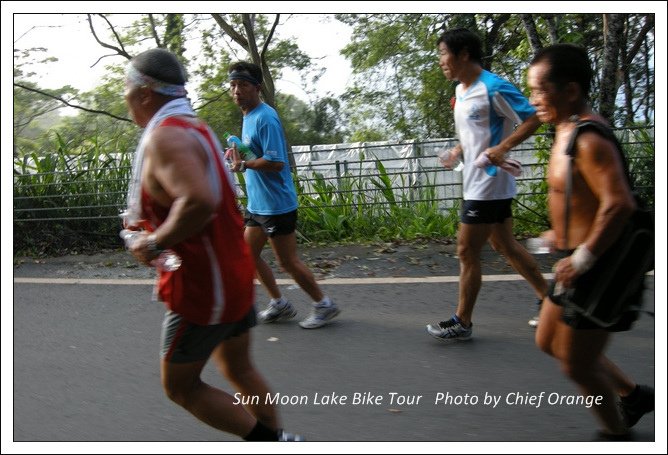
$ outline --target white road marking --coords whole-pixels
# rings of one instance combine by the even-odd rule
[[[357,278],[329,278],[317,280],[318,284],[329,285],[362,285],[395,284],[450,283],[456,283],[460,280],[458,276],[426,276],[424,277],[379,277]],[[16,284],[57,284],[61,285],[70,284],[95,285],[155,285],[156,279],[134,279],[72,278],[39,278],[15,277],[13,281]],[[519,281],[524,280],[523,276],[516,274],[506,274],[502,275],[483,275],[483,282]],[[278,285],[293,285],[296,283],[291,279],[276,279]],[[542,275],[547,279],[553,279],[553,274],[551,273]],[[255,284],[260,284],[256,279]]]

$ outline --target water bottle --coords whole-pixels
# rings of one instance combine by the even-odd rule
[[[156,257],[150,261],[150,264],[157,269],[163,271],[172,272],[177,270],[180,268],[182,261],[180,257],[172,250],[164,250]],[[124,229],[120,233],[120,237],[124,240],[126,247],[130,248],[136,239],[137,234],[142,231],[136,231]]]
[[[497,174],[497,166],[494,165],[490,165],[485,167],[485,172],[490,176],[496,176]]]
[[[532,254],[549,254],[551,251],[551,245],[549,241],[545,238],[541,237],[535,238],[530,238],[526,240],[527,250]]]
[[[234,147],[235,145],[241,156],[242,160],[249,160],[257,158],[250,148],[241,141],[238,137],[227,132],[225,132],[224,135],[226,139],[227,143],[229,147]]]
[[[446,149],[441,151],[437,154],[440,163],[443,167],[450,161],[451,153],[450,149]],[[461,160],[457,160],[457,164],[452,169],[453,171],[458,172],[462,172],[464,168],[464,164]]]

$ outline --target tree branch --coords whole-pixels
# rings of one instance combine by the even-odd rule
[[[92,68],[96,65],[103,59],[107,57],[112,57],[117,54],[107,54],[98,58],[90,67],[91,68]]]
[[[236,31],[231,25],[227,23],[221,15],[217,13],[212,13],[212,16],[227,35],[231,37],[231,38],[245,49],[249,48],[248,47],[248,42],[245,37]]]
[[[193,107],[193,111],[197,111],[209,105],[210,104],[217,102],[225,95],[225,93],[221,93],[211,98],[201,98],[205,101],[204,103],[197,107]]]
[[[90,29],[96,41],[102,46],[109,49],[116,51],[117,54],[123,56],[129,60],[132,58],[125,50],[121,41],[113,26],[111,25],[106,17],[102,15],[100,15],[107,23],[110,27],[121,47],[120,48],[103,42],[99,39],[96,33],[92,23],[91,15],[87,14]]]
[[[19,83],[13,83],[14,87],[18,87],[31,92],[59,101],[69,107],[82,110],[86,112],[97,114],[105,115],[121,121],[131,122],[131,120],[126,118],[117,116],[108,112],[86,108],[78,105],[75,105],[60,97],[47,93],[43,91],[26,86]]]
[[[642,28],[637,34],[636,39],[633,45],[629,51],[628,50],[627,56],[624,62],[625,66],[630,65],[638,52],[641,46],[650,30],[654,29],[654,15],[651,14],[646,16],[646,21]]]
[[[257,48],[257,44],[254,32],[253,23],[253,19],[251,14],[244,13],[242,16],[242,22],[248,38],[248,44],[246,48],[251,56],[252,61],[258,65],[258,66],[262,67],[262,60],[259,53]]]
[[[276,17],[273,25],[264,43],[261,53],[262,58],[264,59],[264,56],[266,52],[273,37],[273,35],[277,26],[279,22],[280,16],[280,14],[276,14]]]
[[[162,48],[163,47],[161,43],[160,39],[157,33],[155,21],[153,15],[154,14],[148,14],[148,18],[151,26],[151,31],[154,38],[156,42],[158,48]]]

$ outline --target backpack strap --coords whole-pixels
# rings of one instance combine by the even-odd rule
[[[627,161],[621,144],[610,127],[600,122],[592,120],[578,120],[574,130],[570,138],[566,149],[566,153],[569,157],[566,179],[565,219],[564,245],[567,247],[568,243],[568,235],[570,212],[570,201],[572,193],[573,179],[573,163],[576,158],[576,141],[579,134],[584,131],[588,130],[592,130],[613,143],[618,151],[626,178],[632,193],[640,206],[640,202],[635,195],[634,185],[630,175]]]
[[[584,131],[590,130],[594,131],[608,140],[612,142],[619,153],[619,158],[622,162],[625,176],[638,207],[644,206],[643,202],[637,195],[629,170],[628,162],[621,144],[610,127],[600,122],[593,120],[578,120],[575,124],[575,128],[569,140],[566,149],[566,153],[569,157],[568,166],[568,170],[566,176],[566,204],[564,210],[565,213],[564,218],[566,226],[564,233],[564,245],[568,245],[568,226],[570,218],[570,205],[571,195],[573,191],[573,162],[576,157],[576,151],[575,143],[579,134]]]
[[[578,120],[576,123],[576,127],[570,139],[566,153],[574,159],[576,158],[576,152],[575,143],[578,135],[583,131],[592,130],[613,143],[618,151],[623,167],[623,169],[632,192],[634,191],[633,181],[630,177],[629,168],[627,160],[621,144],[610,127],[600,122],[592,120]]]

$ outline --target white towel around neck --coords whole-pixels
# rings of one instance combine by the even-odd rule
[[[164,120],[169,117],[178,116],[196,116],[187,98],[177,98],[167,103],[160,108],[151,119],[147,125],[141,137],[134,156],[133,161],[132,172],[128,187],[127,200],[127,208],[123,215],[125,223],[130,226],[136,225],[142,218],[141,193],[141,177],[143,164],[144,152],[148,139],[153,130]]]

